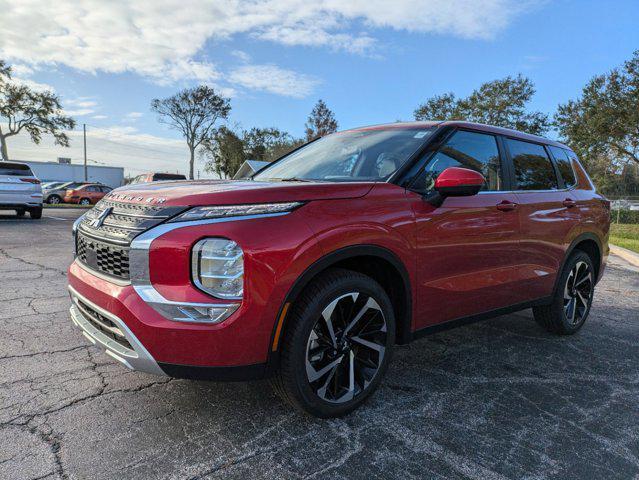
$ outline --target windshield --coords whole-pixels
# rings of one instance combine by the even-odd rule
[[[360,181],[382,181],[387,179],[405,163],[408,159],[426,140],[435,131],[433,127],[398,128],[389,127],[364,130],[346,131],[326,136],[295,151],[255,175],[252,179],[260,181],[281,180]]]

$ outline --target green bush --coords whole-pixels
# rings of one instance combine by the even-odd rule
[[[639,224],[639,210],[634,210],[622,209],[616,210],[616,209],[611,211],[611,219],[613,223],[628,224]]]

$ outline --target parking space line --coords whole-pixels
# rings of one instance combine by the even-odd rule
[[[51,216],[46,215],[45,218],[48,218],[58,220],[67,221],[71,219],[66,218]]]

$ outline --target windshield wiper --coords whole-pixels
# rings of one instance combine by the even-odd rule
[[[291,177],[287,178],[272,178],[271,180],[279,181],[284,182],[312,182],[312,180],[295,177]]]

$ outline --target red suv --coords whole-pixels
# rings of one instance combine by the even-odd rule
[[[602,275],[608,254],[609,202],[598,193],[573,152],[563,144],[511,130],[463,122],[419,122],[373,126],[336,133],[310,143],[271,164],[248,181],[198,181],[126,186],[109,194],[75,223],[76,258],[68,271],[72,318],[89,339],[127,367],[147,372],[191,379],[240,380],[270,377],[277,391],[294,405],[318,417],[340,416],[356,408],[378,387],[390,361],[393,347],[424,335],[477,320],[532,307],[536,321],[551,332],[569,335],[579,330],[589,314],[595,285]]]

